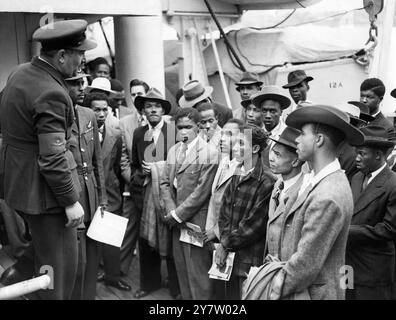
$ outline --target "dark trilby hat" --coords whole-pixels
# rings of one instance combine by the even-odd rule
[[[142,110],[146,101],[152,101],[160,103],[164,109],[166,115],[167,114],[169,113],[171,109],[171,105],[169,101],[165,100],[161,93],[158,89],[154,88],[150,88],[150,89],[145,96],[137,96],[134,103],[134,104],[138,111]]]
[[[33,41],[37,41],[41,42],[43,48],[48,50],[67,49],[79,50],[84,51],[93,49],[97,46],[95,42],[87,39],[85,32],[88,24],[87,21],[80,19],[70,20],[58,21],[42,26],[34,32],[32,37]]]
[[[300,130],[306,123],[315,123],[324,124],[335,128],[344,133],[347,141],[352,145],[361,145],[364,140],[363,134],[349,123],[350,119],[346,113],[332,106],[320,105],[312,105],[297,109],[290,114],[286,119],[286,123],[287,125]]]
[[[367,122],[361,119],[360,116],[360,109],[356,106],[352,104],[348,104],[345,103],[335,106],[342,111],[346,112],[349,116],[350,118],[350,122],[353,126],[358,127],[364,126],[367,125]]]
[[[285,145],[294,149],[297,149],[297,145],[295,141],[300,134],[301,131],[291,127],[287,126],[279,137],[278,139],[268,138],[271,140],[275,142],[280,144]]]
[[[238,91],[240,90],[239,86],[246,85],[256,84],[260,86],[264,83],[263,82],[259,80],[259,78],[258,74],[251,72],[243,72],[243,73],[242,77],[240,81],[235,83],[236,87],[237,86],[236,90]]]
[[[286,89],[287,89],[295,86],[300,84],[301,82],[306,81],[308,82],[313,80],[314,78],[310,76],[307,76],[304,70],[297,70],[290,72],[288,75],[288,83],[282,87]]]
[[[395,146],[396,142],[389,139],[389,135],[386,129],[380,126],[373,125],[369,125],[360,129],[364,136],[364,141],[363,145],[365,146],[374,147],[381,147],[390,148]]]
[[[183,95],[179,100],[179,105],[183,108],[192,107],[197,103],[209,97],[213,91],[213,87],[209,86],[204,86],[197,80],[192,80],[185,84],[182,89],[183,91]]]
[[[359,118],[367,122],[370,122],[374,120],[376,118],[371,115],[370,115],[368,106],[363,103],[359,101],[348,101],[348,103],[357,107],[360,109],[360,114]]]
[[[289,107],[291,103],[291,101],[288,96],[287,96],[283,93],[281,88],[277,86],[264,86],[261,90],[261,91],[251,96],[251,99],[254,105],[260,108],[263,101],[268,100],[273,100],[279,102],[281,107],[281,111]]]

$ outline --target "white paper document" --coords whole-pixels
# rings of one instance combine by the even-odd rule
[[[200,247],[203,247],[203,234],[201,228],[197,225],[187,222],[186,221],[186,226],[181,229],[181,232],[179,240],[186,243]]]
[[[103,216],[102,216],[100,208],[98,208],[90,225],[87,232],[87,236],[95,240],[100,242],[118,247],[121,247],[124,237],[127,225],[128,219],[114,214],[107,211],[103,211]]]
[[[209,278],[214,279],[226,281],[229,281],[232,272],[235,255],[235,252],[232,252],[228,253],[226,260],[226,265],[224,269],[220,270],[215,261],[216,250],[214,250],[213,255],[212,265],[208,273],[209,274]]]

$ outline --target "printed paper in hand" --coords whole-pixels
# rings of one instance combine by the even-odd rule
[[[104,210],[103,218],[101,213],[100,208],[98,208],[90,225],[87,232],[87,236],[95,240],[100,242],[118,247],[121,247],[125,233],[127,225],[128,219],[114,214]]]
[[[203,247],[203,234],[201,228],[197,225],[187,222],[186,221],[186,226],[181,229],[181,232],[179,240],[183,242],[191,244],[199,247]]]
[[[225,270],[220,270],[215,261],[216,250],[214,250],[213,255],[213,260],[212,265],[208,273],[209,274],[209,278],[218,280],[229,281],[232,272],[235,255],[235,252],[232,252],[228,253],[226,261],[226,265],[224,269]]]

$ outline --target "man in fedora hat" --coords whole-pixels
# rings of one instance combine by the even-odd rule
[[[356,161],[359,171],[352,179],[351,185],[355,204],[354,211],[349,231],[346,255],[346,264],[353,268],[353,288],[347,291],[347,299],[370,300],[374,299],[391,300],[392,284],[394,280],[395,260],[396,216],[396,175],[389,167],[386,162],[386,157],[390,149],[395,146],[395,142],[390,139],[385,128],[373,124],[361,129],[365,137],[364,144],[357,146],[357,154]]]
[[[307,96],[310,89],[309,82],[315,79],[310,76],[308,76],[304,70],[296,70],[288,73],[288,83],[282,86],[284,89],[288,89],[291,96],[294,102],[294,105],[291,105],[291,107],[285,111],[284,116],[285,119],[292,112],[297,108],[303,106],[311,105],[313,103],[308,100]]]
[[[145,181],[151,174],[151,163],[166,160],[168,149],[175,143],[175,129],[172,123],[167,123],[163,120],[163,116],[169,114],[171,109],[171,105],[156,88],[151,88],[145,96],[137,96],[135,100],[135,106],[139,112],[143,112],[149,124],[136,128],[133,134],[130,189],[132,205],[128,224],[136,225],[136,228],[128,228],[139,231],[139,225],[143,210],[144,202]],[[161,262],[158,252],[153,252],[146,239],[139,237],[140,287],[135,293],[135,298],[141,298],[145,296],[149,293],[160,288],[161,284]],[[172,258],[168,257],[167,264],[170,277],[175,273],[175,269]],[[175,285],[171,280],[170,286]]]
[[[281,88],[274,86],[264,86],[260,92],[252,96],[252,102],[255,106],[261,110],[264,124],[263,128],[268,135],[269,138],[278,139],[285,127],[285,124],[281,118],[283,110],[287,109],[291,105],[291,100],[287,96],[283,94]],[[268,158],[270,150],[275,143],[271,140],[268,144],[267,148],[264,151],[264,155],[263,159],[265,164],[268,166],[269,162]]]
[[[259,80],[259,76],[255,73],[249,72],[243,72],[242,77],[239,82],[235,82],[236,89],[239,93],[242,101],[248,100],[254,94],[260,91],[263,84],[263,82]],[[245,116],[244,115],[244,108],[240,107],[233,111],[233,117],[237,119],[244,121]]]
[[[280,232],[282,236],[279,247],[279,259],[286,263],[274,281],[273,294],[283,299],[292,299],[296,293],[307,290],[311,299],[345,299],[345,293],[340,283],[340,268],[345,265],[345,250],[349,227],[353,211],[353,201],[352,192],[345,174],[342,170],[336,155],[338,145],[345,139],[355,146],[364,142],[363,134],[357,129],[350,125],[348,115],[336,108],[329,106],[315,105],[297,109],[287,117],[286,124],[302,131],[296,140],[298,157],[302,161],[309,161],[313,170],[312,176],[308,183],[303,185],[298,193],[295,201],[288,201],[285,208],[284,219]]]
[[[218,123],[221,128],[228,120],[232,118],[232,110],[220,104],[215,102],[211,100],[211,95],[213,91],[213,87],[209,86],[204,86],[197,80],[193,80],[186,83],[183,87],[183,96],[179,100],[179,105],[183,108],[191,107],[196,108],[201,104],[206,102],[213,103],[219,115],[218,119]]]
[[[304,175],[302,172],[302,166],[304,162],[298,159],[296,139],[300,134],[299,130],[287,126],[278,139],[271,138],[275,143],[270,153],[269,160],[270,168],[272,172],[280,177],[276,182],[273,189],[269,206],[269,220],[267,226],[267,239],[266,241],[267,253],[275,257],[279,257],[279,243],[281,235],[280,232],[282,225],[286,203],[291,199],[294,199],[304,180]]]
[[[369,109],[369,113],[375,118],[368,124],[375,125],[379,125],[387,129],[388,133],[392,140],[396,140],[396,133],[393,124],[387,119],[385,117],[381,111],[380,106],[386,91],[385,85],[380,79],[376,78],[370,78],[363,81],[360,87],[360,102],[364,103]]]

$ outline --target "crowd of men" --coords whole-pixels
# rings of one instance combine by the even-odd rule
[[[192,79],[177,92],[178,106],[172,106],[157,89],[138,79],[131,80],[129,90],[134,108],[127,107],[121,82],[111,78],[111,67],[104,58],[97,58],[80,69],[85,50],[94,48],[95,44],[85,38],[86,22],[82,20],[56,22],[53,29],[38,28],[32,39],[42,43],[41,54],[30,62],[19,66],[12,72],[1,94],[0,119],[2,138],[0,170],[1,211],[11,249],[17,262],[2,274],[0,282],[6,285],[39,275],[43,266],[51,266],[54,276],[52,289],[38,291],[34,297],[42,299],[95,299],[97,281],[124,291],[133,290],[125,278],[138,251],[140,284],[133,295],[140,299],[165,285],[174,299],[395,299],[396,187],[395,158],[396,133],[393,125],[379,110],[386,91],[381,79],[366,79],[360,86],[360,100],[333,106],[318,104],[308,99],[310,77],[302,70],[291,71],[283,88],[264,85],[255,73],[245,72],[235,88],[241,95],[241,106],[232,110],[212,100],[213,88]],[[121,248],[97,242],[86,235],[94,215],[102,209],[129,219]],[[220,273],[230,276],[227,280],[210,277],[208,273],[212,266]],[[162,280],[161,263],[166,263],[167,277]]]

